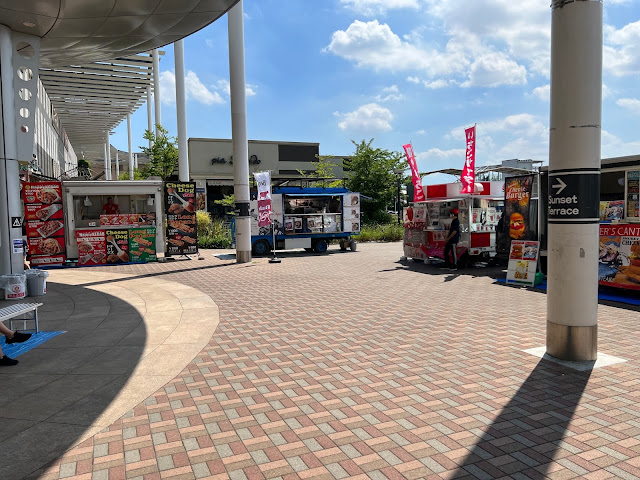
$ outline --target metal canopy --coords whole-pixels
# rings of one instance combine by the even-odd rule
[[[499,173],[506,175],[516,176],[517,175],[524,175],[534,173],[534,171],[520,168],[510,167],[499,165],[494,165],[490,166],[483,166],[475,169],[475,174],[492,173],[492,172]],[[433,174],[437,174],[439,173],[459,176],[463,173],[461,169],[450,168],[448,169],[443,169],[419,174],[421,177]]]
[[[92,62],[127,56],[154,49],[177,41],[201,29],[219,18],[229,10],[239,0],[0,0],[0,22],[14,31],[41,37],[41,65],[49,67]]]
[[[135,112],[147,99],[147,86],[152,85],[152,74],[153,62],[150,54],[147,53],[90,64],[75,64],[71,66],[58,68],[40,68],[39,75],[41,80],[57,114],[77,154],[89,161],[104,157],[104,144],[106,134],[114,129],[126,118],[127,114]]]

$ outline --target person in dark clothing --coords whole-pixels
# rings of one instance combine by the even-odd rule
[[[453,208],[450,213],[453,218],[451,224],[448,235],[445,241],[444,255],[445,265],[449,268],[457,269],[457,261],[455,247],[459,241],[460,237],[460,223],[458,217],[458,209]],[[449,254],[451,254],[452,262],[449,261]]]

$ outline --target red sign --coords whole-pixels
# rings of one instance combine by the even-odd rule
[[[36,183],[23,183],[23,196],[25,204],[34,204],[39,203],[49,205],[62,202],[62,187],[60,182],[40,182]]]
[[[75,233],[78,249],[78,265],[101,265],[106,263],[106,237],[105,230],[85,230],[77,229]]]
[[[418,202],[425,201],[425,196],[422,185],[422,181],[420,177],[413,149],[411,144],[407,144],[403,146],[405,151],[407,158],[412,174],[412,182],[414,186],[414,196],[413,203]]]
[[[33,266],[62,264],[65,262],[64,219],[62,205],[62,186],[60,182],[51,181],[34,183],[30,182],[23,183],[22,188],[26,224],[27,244],[28,242],[27,253]]]
[[[258,226],[261,227],[267,226],[271,224],[271,200],[259,199],[257,203],[258,203]]]
[[[25,221],[44,221],[58,219],[63,219],[62,204],[54,204],[50,205],[42,204],[25,204]]]
[[[28,255],[58,255],[65,252],[65,248],[64,237],[57,237],[53,238],[30,238],[27,240],[28,248]]]
[[[462,188],[461,193],[471,194],[474,192],[475,174],[475,152],[476,130],[475,126],[465,130],[466,142],[466,157],[461,178]]]

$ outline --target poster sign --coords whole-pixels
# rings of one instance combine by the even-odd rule
[[[534,286],[539,252],[539,242],[535,241],[513,240],[511,243],[507,274],[507,283],[511,283]]]
[[[600,222],[618,222],[623,219],[624,213],[624,200],[617,201],[600,201]]]
[[[403,145],[408,162],[410,168],[412,173],[412,181],[414,188],[414,195],[413,202],[420,202],[425,201],[425,196],[424,191],[422,185],[422,181],[420,177],[414,152],[411,144]]]
[[[346,232],[358,233],[361,229],[360,218],[360,193],[346,193],[343,198],[343,231]]]
[[[535,232],[531,229],[530,216],[530,205],[532,189],[534,178],[533,174],[524,176],[512,177],[505,179],[505,220],[508,226],[508,235],[511,240],[534,240]]]
[[[264,227],[271,224],[271,184],[270,171],[265,171],[261,172],[255,172],[254,175],[257,185],[258,195],[257,199],[258,213],[258,227]]]
[[[22,192],[23,196],[26,226],[28,256],[32,266],[51,265],[63,265],[66,259],[64,235],[64,220],[62,204],[62,182],[48,181],[46,182],[27,182],[23,184]]]
[[[598,275],[600,284],[615,287],[640,290],[640,225],[632,224],[601,224],[600,229]]]
[[[107,264],[116,264],[127,263],[130,261],[129,252],[129,229],[105,229],[106,242]]]
[[[129,251],[130,261],[135,262],[150,262],[157,261],[156,244],[156,232],[155,228],[135,228],[130,230],[129,241]]]
[[[195,182],[165,182],[165,196],[167,219],[167,228],[166,232],[167,244],[167,255],[185,255],[197,253],[197,229],[195,207],[196,186]]]
[[[461,178],[462,188],[460,193],[467,194],[471,194],[474,192],[475,180],[475,155],[476,133],[476,127],[474,126],[465,130],[466,144],[466,156]]]
[[[106,264],[106,239],[105,230],[100,229],[96,230],[92,229],[77,229],[75,233],[78,250],[78,265],[82,266],[101,265]]]

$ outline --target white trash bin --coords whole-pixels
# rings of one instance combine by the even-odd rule
[[[0,276],[0,296],[6,300],[18,300],[26,298],[26,276],[23,274],[9,274]]]
[[[47,271],[36,269],[32,269],[30,270],[26,270],[25,273],[27,281],[27,288],[29,296],[41,296],[46,294],[46,280],[49,275]]]

